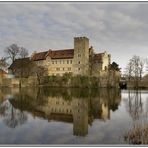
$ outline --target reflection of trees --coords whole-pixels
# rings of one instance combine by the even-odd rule
[[[128,102],[127,107],[128,105],[128,110],[130,114],[134,121],[132,127],[125,133],[124,137],[125,141],[131,144],[148,144],[148,110],[147,109],[148,103],[147,97],[146,100],[142,99],[141,93],[142,92],[137,90],[133,92],[129,91],[128,94]]]
[[[0,106],[0,113],[3,118],[4,123],[9,127],[11,128],[15,128],[15,127],[23,124],[26,123],[27,119],[27,115],[23,112],[14,108],[13,105],[8,101],[10,100],[7,100],[3,102]]]
[[[96,94],[98,95],[91,96],[90,105],[89,114],[94,116],[91,118],[101,118],[99,119],[105,118],[103,119],[108,118],[110,118],[110,110],[114,111],[117,110],[121,100],[121,94],[119,89],[99,89],[98,93]]]
[[[143,107],[141,95],[141,91],[136,91],[133,93],[132,94],[129,90],[128,95],[128,110],[131,116],[134,120],[138,120],[142,114],[143,110]]]

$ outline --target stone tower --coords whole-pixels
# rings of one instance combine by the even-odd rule
[[[75,37],[74,40],[74,52],[73,67],[73,74],[76,75],[78,74],[83,75],[89,75],[89,39],[86,37]]]

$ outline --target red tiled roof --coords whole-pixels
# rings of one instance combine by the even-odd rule
[[[35,53],[32,58],[33,61],[44,60],[45,60],[47,56],[51,57],[51,59],[67,59],[75,57],[74,56],[74,49],[65,49],[63,50],[51,50],[44,52]]]
[[[67,49],[63,50],[57,50],[51,51],[50,57],[53,59],[69,59],[74,57],[74,49]]]
[[[64,49],[62,50],[51,50],[43,52],[35,53],[32,58],[33,61],[45,60],[47,56],[51,57],[51,59],[70,59],[74,57],[74,49]],[[97,53],[99,54],[95,54],[94,57],[94,61],[97,61],[102,62],[102,55],[103,57],[104,53]]]
[[[43,52],[35,53],[32,57],[32,59],[33,61],[44,60],[46,59],[46,54],[47,56],[48,51]]]

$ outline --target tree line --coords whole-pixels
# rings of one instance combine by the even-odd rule
[[[144,72],[148,72],[148,58],[143,58],[139,56],[135,55],[128,61],[128,62],[125,69],[124,76],[129,82],[134,82],[136,87],[138,87],[139,83],[142,79]]]

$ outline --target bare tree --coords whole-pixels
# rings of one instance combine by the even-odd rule
[[[126,67],[125,71],[127,78],[128,76],[128,81],[131,81],[132,73],[133,69],[132,68],[133,65],[132,64],[131,58],[130,60]]]
[[[22,58],[26,58],[28,55],[28,50],[26,48],[22,47],[20,49],[20,57]]]
[[[146,60],[141,58],[140,57],[139,66],[139,70],[140,80],[142,80],[142,75],[144,71],[144,68]]]
[[[144,59],[136,55],[134,55],[130,60],[126,68],[126,74],[128,77],[130,81],[131,77],[134,79],[132,79],[134,83],[134,85],[137,89],[138,88],[139,82],[142,78],[142,75],[144,71],[145,61]]]
[[[39,85],[41,84],[41,78],[47,75],[47,68],[46,68],[42,66],[36,66],[35,69],[35,71]]]
[[[19,46],[17,44],[13,44],[11,45],[8,47],[7,47],[5,51],[9,59],[10,58],[13,64],[13,62],[14,62],[16,58],[19,54],[20,50],[19,51]]]

